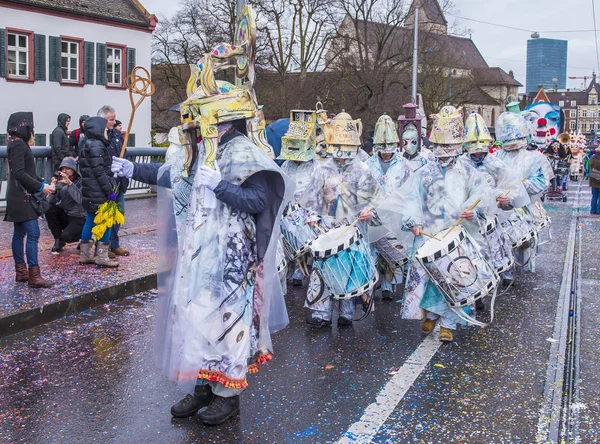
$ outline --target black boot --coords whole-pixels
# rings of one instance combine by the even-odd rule
[[[240,409],[239,404],[239,396],[227,397],[222,397],[214,395],[214,399],[207,409],[202,412],[199,417],[203,424],[210,426],[214,426],[222,424],[235,415],[238,414]]]
[[[485,309],[485,305],[482,299],[477,299],[475,303],[477,312],[478,311],[484,311]]]
[[[55,239],[55,241],[54,245],[51,250],[51,253],[54,254],[58,254],[62,251],[66,244],[66,243],[62,241],[59,239]]]
[[[394,295],[391,291],[387,290],[383,290],[385,291],[382,291],[382,300],[385,301],[390,301],[394,300]]]
[[[195,387],[194,395],[188,395],[180,401],[172,406],[171,411],[172,416],[178,418],[184,418],[192,416],[200,409],[209,405],[212,401],[214,397],[210,385],[207,384]]]

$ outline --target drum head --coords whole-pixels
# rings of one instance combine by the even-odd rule
[[[321,235],[314,240],[311,245],[311,249],[314,255],[320,257],[328,256],[344,250],[358,239],[359,235],[358,229],[352,226],[349,230],[347,225],[333,229],[324,234]]]
[[[465,232],[463,226],[458,226],[453,231],[446,235],[449,229],[444,230],[435,236],[440,240],[433,239],[429,239],[416,253],[417,258],[425,261],[426,262],[430,262],[442,256],[446,255],[451,251],[455,249],[458,244],[465,238]]]

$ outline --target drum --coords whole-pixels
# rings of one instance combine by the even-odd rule
[[[377,272],[369,249],[358,229],[354,226],[349,229],[347,225],[339,228],[332,229],[316,238],[309,246],[314,258],[314,266],[321,276],[328,291],[337,299],[347,299],[359,296],[373,289],[377,280]]]
[[[406,265],[409,261],[408,253],[396,238],[392,235],[387,235],[372,243],[373,247],[377,250],[377,252],[391,267],[396,269]]]
[[[517,249],[534,240],[536,235],[536,231],[534,226],[526,217],[524,210],[520,209],[514,209],[507,220],[501,223],[507,235],[511,242],[513,250]]]
[[[284,250],[283,243],[280,238],[277,243],[276,260],[277,266],[277,270],[280,278],[284,279],[287,274],[287,263]]]
[[[416,257],[425,269],[436,286],[440,290],[449,306],[456,309],[472,305],[478,300],[488,295],[494,295],[499,282],[499,276],[491,265],[483,258],[477,246],[462,226],[458,226],[444,237],[449,230],[445,230],[438,234],[436,239],[430,239],[417,250]]]
[[[307,222],[305,209],[296,204],[288,206],[281,220],[280,227],[283,238],[283,242],[286,258],[291,262],[309,252],[309,243],[317,237],[317,235]]]
[[[487,221],[480,228],[480,232],[483,237],[484,241],[482,245],[482,252],[494,267],[498,274],[508,271],[513,266],[514,262],[512,251],[512,245],[507,236],[504,230],[496,218]]]

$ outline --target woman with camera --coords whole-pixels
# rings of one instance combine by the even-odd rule
[[[37,176],[34,158],[31,147],[34,143],[34,133],[33,112],[20,112],[12,114],[9,118],[7,128],[7,152],[10,171],[6,198],[7,202],[6,211],[4,220],[14,224],[14,229],[12,243],[12,251],[15,264],[17,282],[28,282],[29,287],[36,288],[49,288],[54,284],[41,276],[38,260],[38,245],[40,234],[38,219],[43,213],[41,201],[44,197],[53,193],[52,187],[45,181]],[[24,249],[24,241],[26,237],[26,243]]]

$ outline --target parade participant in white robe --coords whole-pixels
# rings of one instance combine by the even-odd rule
[[[533,151],[527,151],[529,130],[524,116],[520,114],[505,112],[498,117],[495,128],[497,140],[502,141],[502,148],[494,154],[506,163],[514,171],[518,174],[529,195],[532,204],[538,201],[543,195],[550,183],[546,166],[547,162],[545,156]],[[535,271],[535,255],[537,247],[529,242],[516,251],[516,259],[519,264],[527,265],[530,271]],[[533,223],[531,212],[527,209],[529,220]]]
[[[419,140],[420,136],[416,129],[409,129],[405,130],[402,136],[402,156],[410,167],[411,173],[415,172],[428,163],[434,160],[430,154],[431,152],[424,148],[420,148]]]
[[[258,372],[260,364],[270,361],[273,352],[271,333],[285,327],[288,319],[280,283],[277,277],[276,250],[281,213],[292,197],[294,185],[266,153],[241,132],[247,131],[246,120],[256,116],[256,103],[250,82],[236,82],[239,86],[214,79],[214,72],[221,67],[238,66],[237,55],[243,56],[246,63],[253,62],[233,46],[222,43],[205,56],[192,72],[188,88],[188,99],[180,106],[187,142],[184,152],[174,151],[165,164],[135,164],[124,159],[113,158],[113,169],[119,176],[159,185],[158,230],[158,286],[159,294],[155,351],[158,366],[189,395],[171,407],[173,417],[190,417],[204,407],[198,418],[205,425],[219,425],[240,412],[240,394],[248,385],[247,374]],[[244,19],[242,31],[255,28],[254,13],[247,6],[240,17]],[[236,79],[248,73],[236,71]],[[200,133],[203,141],[197,144]],[[250,51],[250,44],[242,46]]]
[[[357,218],[361,220],[357,225],[366,240],[368,237],[368,223],[372,217],[371,207],[378,192],[379,187],[368,166],[356,157],[360,144],[360,133],[356,130],[349,130],[356,124],[347,113],[341,112],[326,128],[325,134],[329,147],[335,147],[331,158],[323,162],[317,173],[301,199],[300,204],[313,213],[312,222],[319,225],[324,231],[354,222]],[[311,316],[307,321],[309,325],[316,327],[331,326],[333,304],[332,296],[320,286],[318,274],[314,270],[311,276],[305,306],[311,310]],[[355,300],[338,300],[339,314],[338,325],[344,326],[351,325],[354,317]]]
[[[520,208],[530,203],[529,196],[518,175],[505,163],[496,156],[489,154],[493,139],[482,116],[473,111],[466,121],[465,126],[465,142],[464,147],[466,152],[463,156],[465,160],[475,167],[486,179],[492,190],[492,197],[496,202],[496,206],[491,208],[487,216],[491,218],[498,216],[499,221],[506,220],[514,208]],[[501,263],[510,261],[510,257],[490,257],[491,248],[487,247],[487,242],[479,232],[472,235],[482,247],[485,254],[495,266]],[[504,249],[495,249],[499,253],[505,252],[512,255],[512,246],[508,238],[505,234],[502,238],[506,245]],[[502,273],[506,283],[512,281],[512,271]]]
[[[286,161],[282,164],[282,168],[295,183],[296,187],[294,195],[294,202],[298,203],[320,168],[320,163],[317,159],[316,148],[316,112],[293,110],[291,114],[290,126],[287,132],[282,138],[282,144],[281,153],[278,159]],[[294,270],[292,276],[292,285],[295,287],[301,287],[303,282],[304,276],[298,265],[294,264]]]
[[[378,182],[382,192],[388,194],[401,187],[410,176],[411,170],[406,160],[397,151],[399,139],[394,121],[385,114],[377,120],[373,140],[373,149],[374,153],[367,162],[373,176]],[[402,277],[401,270],[385,269],[389,267],[373,248],[375,257],[379,260],[379,264],[384,266],[381,272],[381,295],[383,300],[390,300],[394,298],[392,281],[399,284]],[[394,238],[390,232],[383,227],[376,229],[382,232],[377,237],[386,236]],[[371,241],[377,240],[371,233]]]
[[[390,196],[378,201],[377,214],[384,224],[414,253],[428,239],[420,232],[425,232],[434,235],[451,226],[460,218],[464,219],[463,226],[470,232],[478,232],[478,225],[475,221],[475,217],[482,217],[489,210],[491,190],[484,177],[468,162],[460,156],[464,139],[464,130],[462,112],[450,106],[446,106],[434,117],[431,138],[436,161],[425,165],[415,172],[404,185]],[[446,342],[453,341],[453,330],[460,324],[466,324],[448,305],[439,289],[434,285],[425,269],[412,257],[405,290],[402,312],[402,318],[421,320],[423,333],[431,333],[438,321],[440,325],[439,340]],[[472,314],[474,307],[467,307],[463,309],[467,315]],[[472,210],[467,210],[479,200],[481,202]],[[475,242],[474,248],[479,248]]]

